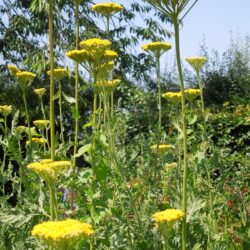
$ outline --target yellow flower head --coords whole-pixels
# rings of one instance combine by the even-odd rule
[[[53,162],[49,159],[44,159],[46,160],[42,160],[39,162],[30,163],[27,167],[37,174],[43,179],[48,182],[55,181],[62,172],[69,169],[71,166],[71,162],[69,161],[55,161]]]
[[[103,54],[104,59],[109,61],[112,60],[116,59],[118,56],[117,52],[111,50],[107,50],[104,52],[104,56]]]
[[[3,116],[7,116],[11,113],[12,109],[12,106],[5,105],[1,105],[0,108],[0,112]]]
[[[175,102],[173,103],[181,101],[181,93],[179,92],[167,92],[165,93],[161,96],[171,102]]]
[[[38,89],[34,89],[34,92],[41,98],[44,94],[46,91],[46,89],[44,88],[40,88]]]
[[[83,240],[90,236],[94,233],[93,229],[91,225],[86,223],[71,219],[69,219],[62,221],[54,221],[44,222],[39,224],[35,226],[31,232],[32,236],[36,237],[43,241],[52,247],[56,249],[72,249],[77,241]]]
[[[201,68],[207,63],[208,59],[206,57],[200,56],[196,56],[198,57],[190,57],[186,58],[186,60],[196,72],[200,72]]]
[[[169,223],[174,222],[183,217],[184,217],[184,213],[180,210],[176,209],[168,209],[163,211],[155,213],[152,217],[155,223],[159,224],[164,223]]]
[[[18,134],[23,134],[21,133],[25,132],[25,126],[20,126],[16,127],[16,130]]]
[[[109,49],[111,45],[111,42],[109,40],[105,40],[97,38],[93,38],[80,42],[80,44],[81,48],[92,51],[104,51]]]
[[[106,16],[110,16],[122,10],[123,8],[124,7],[119,4],[110,2],[106,2],[108,3],[102,3],[96,4],[92,6],[92,10],[96,11],[97,12],[102,15]]]
[[[172,48],[172,45],[170,43],[162,42],[153,42],[148,44],[142,45],[142,49],[148,52],[150,52],[154,54],[154,55],[158,57]]]
[[[163,144],[161,145],[153,145],[150,147],[153,152],[158,154],[163,155],[168,151],[171,149],[173,149],[173,146],[168,144]]]
[[[165,170],[168,171],[173,169],[177,167],[178,164],[175,162],[171,163],[166,163],[165,166]]]
[[[54,78],[60,81],[61,80],[65,77],[69,76],[68,75],[68,70],[64,68],[56,68],[58,69],[54,69]],[[50,77],[51,72],[52,71],[47,71],[47,73]]]
[[[121,82],[121,80],[119,79],[113,79],[115,80],[101,81],[97,81],[97,84],[96,82],[95,86],[97,89],[97,91],[104,91],[102,90],[109,92],[115,91],[114,90]]]
[[[191,101],[193,101],[197,96],[201,94],[201,93],[200,89],[186,89],[185,92],[185,96]]]
[[[15,77],[17,73],[20,72],[20,71],[17,66],[13,65],[8,65],[8,68],[12,75],[13,74]]]
[[[50,121],[48,120],[37,120],[33,121],[33,124],[37,127],[42,130],[47,129],[45,128],[49,125]]]
[[[89,60],[89,54],[87,50],[83,49],[79,50],[73,50],[66,52],[66,56],[75,61],[79,63],[81,63],[85,61]]]
[[[23,83],[26,83],[33,80],[36,76],[36,74],[29,72],[24,71],[20,72],[17,72],[16,75],[19,80]]]
[[[47,140],[43,138],[38,138],[34,137],[33,139],[32,137],[32,142],[36,143],[37,144],[44,145],[44,144]],[[29,143],[30,145],[30,141],[26,141],[27,146]]]

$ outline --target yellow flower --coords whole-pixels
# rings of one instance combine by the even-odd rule
[[[73,50],[66,52],[66,56],[75,61],[79,63],[81,63],[85,61],[88,61],[89,59],[89,54],[87,50],[83,49],[79,50]]]
[[[25,126],[20,126],[16,127],[16,130],[18,134],[23,134],[21,133],[25,132]]]
[[[173,169],[177,167],[178,164],[175,162],[171,163],[166,163],[165,166],[165,170],[168,171]]]
[[[7,116],[11,113],[12,109],[12,106],[5,105],[1,105],[0,108],[0,112],[3,116]]]
[[[103,53],[105,54],[103,55],[105,59],[111,61],[109,60],[113,60],[117,58],[118,56],[117,52],[111,50],[107,50]]]
[[[171,102],[177,102],[181,101],[181,93],[179,92],[167,92],[165,93],[161,96]]]
[[[68,75],[68,70],[64,68],[56,68],[58,69],[54,69],[54,78],[60,81],[61,80],[65,77],[69,76]],[[51,72],[52,71],[47,71],[47,73],[50,77]]]
[[[121,80],[119,79],[113,79],[115,80],[101,81],[97,81],[97,84],[96,82],[95,86],[99,92],[100,91],[105,90],[105,91],[112,92],[121,82]]]
[[[41,98],[44,94],[46,91],[46,89],[44,88],[40,88],[38,89],[34,89],[34,92]]]
[[[55,161],[53,162],[49,159],[44,159],[46,160],[42,160],[39,162],[30,163],[27,167],[37,174],[43,179],[48,182],[55,181],[62,172],[69,169],[71,166],[72,165],[70,161]]]
[[[168,144],[163,144],[161,145],[153,145],[150,147],[153,152],[158,154],[163,155],[168,151],[171,149],[173,149],[173,146]]]
[[[16,67],[18,66],[12,65],[8,65],[8,68],[12,75],[13,74],[15,77],[17,73],[21,71]]]
[[[111,15],[116,13],[122,10],[123,8],[124,7],[119,4],[114,3],[110,2],[106,2],[108,3],[102,3],[96,4],[92,6],[92,10],[96,11],[97,12],[102,15],[107,16],[111,16]]]
[[[43,138],[38,138],[34,137],[33,139],[32,137],[32,142],[42,145],[44,145],[44,144],[47,140]],[[27,146],[30,142],[31,141],[26,141]]]
[[[206,57],[200,56],[196,56],[198,57],[190,57],[186,58],[186,60],[196,72],[200,72],[201,68],[207,63],[208,59]]]
[[[93,229],[91,225],[86,223],[71,219],[68,219],[63,221],[50,221],[41,223],[35,226],[34,227],[31,233],[33,236],[38,238],[57,250],[68,249],[73,249],[74,246],[78,241],[86,239],[86,237],[90,236],[94,233]]]
[[[36,76],[36,74],[29,72],[23,71],[21,72],[17,72],[16,75],[21,82],[26,83],[33,80]]]
[[[197,96],[201,94],[201,90],[199,89],[186,89],[185,92],[185,96],[191,101],[193,101]]]
[[[112,43],[108,40],[105,40],[97,38],[91,38],[93,39],[89,39],[81,42],[80,43],[81,48],[92,51],[95,50],[93,51],[108,50],[110,48],[111,44]]]
[[[47,129],[45,128],[49,125],[50,121],[48,120],[37,120],[33,121],[33,124],[37,127],[42,130]]]
[[[162,42],[153,42],[148,44],[142,45],[142,49],[148,52],[150,52],[154,54],[154,55],[158,57],[172,48],[172,45],[170,43]]]
[[[44,180],[48,182],[51,182],[56,180],[56,177],[54,171],[46,164],[42,164],[39,162],[35,162],[28,164],[27,168],[31,170],[38,175]]]
[[[183,217],[184,217],[184,213],[180,210],[176,209],[167,209],[165,210],[160,212],[154,213],[152,217],[155,223],[159,224],[164,223],[169,223],[174,222]]]

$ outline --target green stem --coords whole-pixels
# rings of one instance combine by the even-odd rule
[[[75,123],[75,131],[74,150],[74,155],[76,155],[78,146],[79,125],[79,95],[78,91],[79,83],[79,66],[77,62],[75,62],[75,110],[76,114]],[[75,0],[75,9],[76,35],[76,48],[78,51],[79,47],[79,0]],[[76,157],[74,157],[73,160],[73,167],[77,166],[76,165]],[[73,195],[72,196],[73,198]]]
[[[40,97],[41,109],[43,115],[43,119],[46,120],[46,117],[44,107],[43,101],[42,97]]]
[[[93,112],[93,126],[96,131],[96,116],[97,102],[97,95],[94,89],[94,97]]]
[[[50,126],[51,146],[51,160],[54,161],[55,159],[55,124],[54,105],[54,52],[53,48],[54,44],[53,33],[53,14],[54,2],[53,0],[49,0],[49,38],[50,58],[50,70],[51,74],[50,75]]]
[[[198,72],[196,72],[197,76],[198,83],[199,85],[200,93],[201,103],[202,113],[204,124],[205,127],[205,109],[204,100],[203,93],[203,89],[201,81],[200,73]]]
[[[54,183],[50,183],[48,184],[50,196],[50,213],[52,222],[54,220],[58,220],[57,202],[56,194],[56,190],[55,185]]]
[[[51,221],[54,221],[55,220],[54,207],[53,199],[54,201],[53,196],[54,196],[53,193],[53,189],[51,184],[48,185],[49,189],[49,193],[50,205],[50,215]]]
[[[184,84],[182,68],[181,63],[180,51],[179,24],[178,15],[174,15],[173,17],[173,21],[175,33],[175,39],[176,55],[178,71],[180,84],[181,92],[182,114],[183,137],[183,141],[184,159],[183,158],[184,166],[183,178],[182,197],[182,207],[184,214],[183,222],[182,227],[182,250],[186,250],[187,236],[187,185],[188,169],[187,152],[188,154],[187,139],[186,117],[185,95],[184,92]]]
[[[107,35],[108,39],[111,39],[110,34],[110,16],[107,16]]]
[[[61,129],[60,137],[61,139],[63,144],[65,143],[64,136],[64,132],[63,119],[62,104],[62,90],[61,81],[59,81],[59,109],[60,125],[60,131]]]
[[[114,94],[112,90],[111,95],[111,116],[113,119],[114,109]]]
[[[27,103],[26,97],[25,95],[25,91],[22,87],[23,99],[25,108],[25,112],[28,125],[28,133],[30,145],[32,144],[31,130],[30,125],[30,120],[28,112]]]
[[[159,132],[161,129],[161,122],[162,118],[161,97],[161,90],[160,75],[160,57],[158,54],[157,59],[157,79],[158,95],[158,103],[159,117],[158,122]]]

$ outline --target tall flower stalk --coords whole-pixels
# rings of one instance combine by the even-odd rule
[[[141,47],[146,51],[150,53],[156,58],[157,75],[157,79],[158,97],[158,108],[159,112],[158,121],[158,127],[159,131],[161,131],[162,119],[162,109],[161,100],[162,96],[161,91],[161,81],[160,62],[160,57],[166,52],[171,49],[172,45],[168,43],[160,42],[151,42],[153,43],[146,44]]]
[[[49,38],[50,58],[50,105],[50,132],[51,156],[51,160],[54,161],[55,159],[55,124],[54,105],[54,52],[53,48],[54,44],[53,33],[53,14],[54,2],[53,0],[49,0]]]
[[[79,95],[78,91],[79,83],[79,64],[76,60],[75,63],[75,130],[74,149],[74,155],[76,155],[77,151],[78,144],[79,126]],[[75,0],[75,21],[76,25],[75,30],[76,28],[76,50],[79,50],[79,10],[80,0]],[[76,165],[76,157],[74,157],[73,160],[73,167],[77,166]]]
[[[203,119],[204,125],[205,127],[205,109],[203,93],[203,87],[201,77],[200,75],[201,69],[207,62],[207,58],[205,57],[200,56],[198,57],[190,57],[186,58],[186,60],[191,66],[194,69],[197,79],[200,91],[201,107]]]
[[[191,6],[181,18],[180,15],[187,6],[190,0],[178,0],[180,1],[172,0],[165,0],[167,1],[159,0],[147,0],[150,4],[156,8],[170,18],[173,24],[174,28],[175,41],[176,57],[180,86],[182,110],[181,114],[182,118],[183,147],[183,162],[184,166],[183,173],[182,198],[182,210],[184,214],[182,226],[182,249],[185,250],[187,243],[187,189],[188,167],[188,161],[187,157],[188,151],[187,136],[186,107],[184,87],[184,82],[182,68],[181,64],[180,47],[180,37],[179,30],[180,20],[182,20],[198,0],[195,0]]]

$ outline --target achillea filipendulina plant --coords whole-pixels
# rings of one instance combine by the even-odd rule
[[[21,72],[17,72],[16,75],[19,80],[22,84],[25,84],[29,82],[33,81],[36,76],[37,75],[31,72],[25,71],[19,71]]]
[[[33,121],[33,124],[41,130],[47,129],[45,128],[49,125],[50,121],[48,120],[37,120]]]
[[[44,94],[45,94],[46,90],[45,88],[37,88],[39,89],[34,89],[35,94],[41,98]]]
[[[193,89],[189,88],[191,89],[186,89],[185,91],[185,95],[190,102],[191,100],[191,102],[197,98],[197,95],[198,97],[201,93],[200,89]]]
[[[37,174],[43,179],[46,181],[50,182],[52,181],[56,181],[60,174],[64,171],[69,169],[72,165],[73,164],[69,161],[55,161],[53,162],[49,159],[45,160],[43,160],[39,162],[31,163],[27,166],[27,167]]]
[[[179,165],[175,162],[171,162],[173,163],[166,163],[165,166],[164,165],[166,171],[172,170],[173,169],[177,167]]]
[[[63,68],[55,68],[54,71],[54,78],[58,80],[59,81],[63,79],[63,78],[68,76],[69,73],[67,69]],[[51,72],[52,71],[47,71],[47,73],[50,77]]]
[[[35,162],[28,164],[27,168],[34,172],[35,173],[45,181],[47,182],[49,190],[50,202],[50,212],[51,220],[57,220],[58,218],[57,206],[56,189],[56,185],[55,185],[57,180],[65,171],[69,170],[72,165],[73,164],[69,161],[53,161],[50,159],[44,159],[39,162]]]
[[[37,144],[44,145],[47,141],[47,140],[43,138],[39,138],[33,137],[32,139],[32,143],[33,142]],[[30,143],[30,141],[26,141],[26,145],[29,145]]]
[[[107,24],[107,30],[108,38],[110,38],[110,18],[116,13],[120,12],[123,8],[123,6],[119,4],[110,2],[105,2],[107,3],[99,3],[92,6],[92,10],[95,11],[106,18]]]
[[[142,49],[152,54],[157,57],[159,57],[172,48],[172,45],[170,43],[164,42],[152,42],[144,45],[142,45]]]
[[[181,102],[181,93],[179,92],[167,92],[163,94],[162,97],[173,103]]]
[[[159,212],[155,212],[157,213],[153,214],[152,218],[155,223],[157,227],[159,232],[162,234],[163,238],[163,250],[169,250],[171,249],[169,245],[169,237],[173,227],[174,223],[183,218],[184,216],[184,212],[178,209],[166,209],[166,210]]]
[[[170,223],[175,222],[183,217],[184,215],[183,211],[176,209],[167,209],[165,210],[160,212],[154,213],[152,217],[155,223],[159,225],[163,223]]]
[[[18,68],[17,66],[13,65],[8,65],[8,68],[11,74],[13,74],[15,77],[17,73],[20,72],[21,72]]]
[[[196,56],[198,57],[190,57],[186,58],[186,60],[191,66],[194,70],[196,74],[197,79],[200,91],[201,105],[203,118],[204,124],[205,127],[205,122],[206,117],[205,112],[205,108],[203,94],[203,90],[204,86],[202,85],[200,73],[203,66],[207,63],[208,59],[206,57],[200,56]]]
[[[4,116],[6,117],[7,116],[12,112],[12,106],[10,105],[0,105],[0,113]]]
[[[25,107],[25,113],[28,125],[29,131],[29,141],[31,141],[30,121],[28,110],[27,102],[26,97],[26,89],[28,85],[29,85],[31,81],[33,81],[36,76],[37,75],[31,72],[25,71],[20,71],[17,67],[13,66],[10,66],[8,67],[11,72],[12,73],[18,78],[20,87],[22,91],[23,99]]]
[[[97,81],[94,86],[97,90],[99,92],[105,92],[110,93],[114,91],[117,86],[121,83],[121,80],[119,79],[115,79],[113,80],[101,81]]]
[[[71,59],[79,63],[81,63],[85,61],[88,61],[89,60],[89,56],[90,56],[87,50],[83,49],[73,49],[75,50],[68,51],[65,55]]]
[[[123,8],[123,6],[119,4],[111,2],[107,2],[105,3],[99,3],[92,6],[92,10],[95,11],[100,14],[106,16],[110,16],[122,10]]]
[[[148,44],[142,45],[142,49],[154,55],[156,59],[157,67],[157,79],[158,97],[158,107],[159,113],[158,124],[159,132],[161,129],[162,111],[161,99],[162,97],[161,91],[160,68],[160,57],[166,52],[172,48],[172,46],[170,43],[162,42],[152,42]]]
[[[108,40],[97,38],[94,38],[90,39],[80,42],[80,46],[82,49],[86,49],[89,52],[94,54],[103,53],[105,52],[103,51],[109,50],[111,46],[111,42]]]
[[[172,145],[168,144],[163,144],[159,145],[153,145],[150,147],[153,152],[160,155],[163,155],[170,150],[174,148]]]
[[[157,9],[167,17],[171,19],[174,27],[175,42],[176,58],[179,78],[181,93],[181,98],[182,110],[181,114],[182,118],[183,143],[183,159],[184,169],[183,174],[182,197],[182,209],[184,213],[182,228],[182,250],[186,250],[187,242],[187,221],[186,217],[187,211],[187,189],[188,167],[188,160],[187,156],[188,152],[187,135],[186,106],[185,99],[184,86],[184,82],[181,62],[180,49],[180,27],[179,29],[180,24],[183,19],[189,12],[194,6],[197,2],[197,0],[153,0],[145,0],[150,4]],[[183,10],[188,9],[185,11]]]
[[[75,220],[69,219],[62,221],[53,221],[45,222],[35,225],[31,233],[34,237],[38,238],[51,247],[56,250],[72,250],[77,242],[87,239],[87,237],[94,235],[94,230],[90,224],[85,223]]]
[[[201,56],[197,56],[195,57],[187,57],[186,60],[195,71],[197,73],[199,73],[204,65],[207,63],[208,59],[205,57]]]

